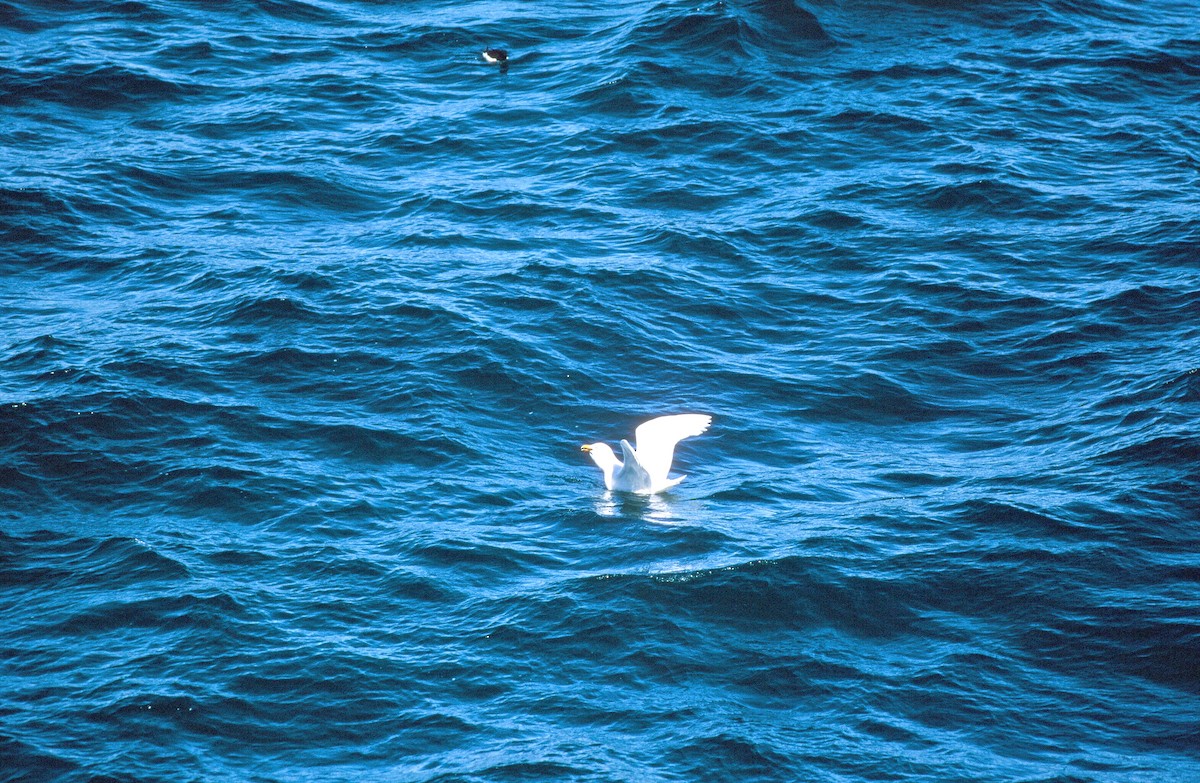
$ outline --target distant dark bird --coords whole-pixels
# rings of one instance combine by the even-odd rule
[[[482,56],[485,61],[489,63],[506,63],[508,59],[508,55],[507,50],[490,48],[483,51]]]

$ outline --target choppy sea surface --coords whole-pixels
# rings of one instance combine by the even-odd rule
[[[0,779],[7,781],[1196,781],[1200,771],[1200,3],[1109,0],[583,2],[0,1]],[[652,415],[709,412],[713,428],[678,448],[679,488],[652,498],[609,494],[579,444],[623,439]],[[509,50],[505,68],[481,61],[485,46]]]

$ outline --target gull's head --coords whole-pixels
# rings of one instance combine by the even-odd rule
[[[601,442],[582,445],[581,450],[589,454],[595,463],[602,468],[611,465],[615,465],[618,461],[611,447],[605,443]]]

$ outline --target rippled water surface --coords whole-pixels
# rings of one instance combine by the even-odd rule
[[[0,1],[0,779],[28,781],[1188,781],[1200,775],[1200,3],[1070,0],[983,3],[754,0],[644,2]],[[710,412],[713,428],[678,448],[679,488],[652,498],[608,494],[579,444],[627,437],[651,415]],[[483,47],[508,48],[505,68],[482,62]]]

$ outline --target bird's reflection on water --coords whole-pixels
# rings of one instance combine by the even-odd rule
[[[597,515],[608,518],[633,518],[652,523],[668,525],[676,525],[685,524],[685,518],[675,510],[669,496],[660,494],[645,495],[626,492],[618,492],[606,491],[595,500],[595,508]]]

